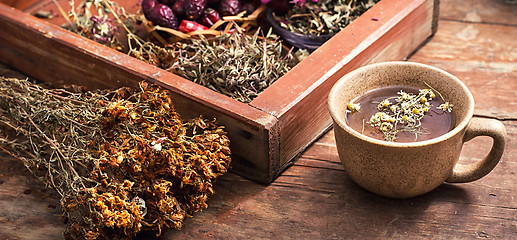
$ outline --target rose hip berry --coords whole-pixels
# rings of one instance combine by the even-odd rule
[[[149,16],[151,11],[158,3],[158,1],[156,0],[143,0],[141,5],[142,7],[142,9],[146,18],[149,19]]]
[[[184,7],[187,0],[176,0],[172,6],[171,7],[173,11],[176,15],[177,16],[183,16],[185,12],[185,8]]]
[[[185,2],[184,9],[186,18],[191,20],[195,20],[199,18],[203,13],[203,11],[205,8],[207,4],[207,0],[188,0]]]
[[[250,2],[242,4],[242,10],[247,12],[245,13],[248,14],[248,15],[252,13],[254,12],[252,11],[255,11],[257,7],[256,7],[253,3]]]
[[[215,10],[211,8],[205,8],[205,9],[201,18],[200,17],[200,21],[203,25],[207,26],[211,26],[221,19],[219,13]]]
[[[239,0],[221,0],[220,2],[220,6],[219,10],[222,15],[225,16],[232,16],[238,14],[241,10],[241,4]]]
[[[166,5],[170,5],[169,6],[173,4],[175,1],[176,0],[160,0],[160,2]]]
[[[179,31],[186,33],[193,31],[195,31],[208,30],[209,28],[196,22],[187,20],[183,20],[180,25],[179,27]]]
[[[174,29],[178,29],[179,25],[178,19],[177,18],[173,12],[171,8],[166,5],[159,3],[154,6],[146,17],[147,18],[154,24],[157,25]]]
[[[290,5],[289,5],[288,1],[282,0],[271,0],[267,5],[276,12],[279,13],[285,13],[290,9]]]

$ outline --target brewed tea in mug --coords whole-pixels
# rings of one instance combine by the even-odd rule
[[[401,86],[390,86],[378,88],[367,92],[355,98],[352,103],[360,105],[360,111],[347,111],[346,116],[346,121],[349,126],[356,131],[361,133],[366,136],[382,140],[384,139],[384,133],[380,131],[378,127],[374,127],[370,122],[371,117],[380,111],[379,104],[386,100],[393,106],[399,106],[400,101],[402,93],[417,97],[422,89],[416,87],[400,85]],[[396,135],[395,142],[409,142],[422,141],[438,137],[448,132],[454,128],[454,111],[449,112],[438,108],[446,102],[437,94],[432,94],[436,96],[432,98],[426,97],[426,103],[429,107],[421,119],[417,122],[418,126],[414,128],[409,128],[407,123],[403,121],[398,121],[404,116],[399,116],[388,108],[384,111],[398,120],[392,123],[393,126],[400,130]]]

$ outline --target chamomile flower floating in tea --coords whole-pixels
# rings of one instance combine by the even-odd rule
[[[347,110],[353,113],[354,112],[358,112],[360,109],[360,105],[359,103],[355,104],[353,103],[349,103],[347,106]]]
[[[395,141],[400,142],[421,141],[437,137],[444,134],[454,127],[452,112],[453,105],[445,101],[441,95],[430,87],[423,89],[418,89],[407,86],[395,86],[376,89],[361,96],[347,105],[347,123],[354,129],[366,135],[387,141],[393,142]],[[440,98],[436,98],[436,94],[440,95]]]

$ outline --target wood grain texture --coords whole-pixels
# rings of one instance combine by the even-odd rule
[[[32,239],[63,239],[62,234],[65,226],[60,219],[62,212],[59,205],[59,196],[53,190],[45,188],[43,184],[37,180],[27,175],[28,171],[19,160],[10,158],[5,153],[0,153],[1,164],[0,165],[0,204],[2,204],[2,209],[0,213],[0,238],[13,240]]]
[[[201,218],[189,219],[182,231],[168,232],[167,237],[188,237],[197,236],[223,238],[229,237],[242,238],[257,236],[264,238],[282,237],[292,239],[298,238],[321,239],[384,239],[388,238],[403,239],[517,239],[517,194],[515,190],[517,181],[517,122],[513,115],[516,108],[506,104],[516,102],[514,69],[516,64],[515,58],[504,57],[510,52],[503,47],[493,48],[493,46],[516,46],[512,41],[517,28],[512,26],[493,24],[482,29],[485,40],[458,41],[453,39],[454,33],[475,23],[441,19],[437,34],[409,60],[422,62],[440,67],[454,74],[464,81],[473,93],[476,100],[476,114],[503,119],[509,136],[506,151],[501,161],[489,175],[475,182],[463,184],[445,184],[425,195],[405,200],[393,200],[380,197],[363,190],[348,178],[339,161],[332,131],[328,132],[308,148],[297,160],[293,166],[286,171],[268,188],[255,188],[242,179],[225,176],[218,184],[218,195],[210,203],[210,208],[203,212]],[[480,136],[465,144],[460,161],[467,164],[477,161],[487,153],[491,140]],[[493,51],[503,63],[498,68],[472,67],[471,63],[483,58],[466,50],[470,47],[483,51]],[[441,16],[445,15],[442,10],[447,8],[469,11],[470,7],[459,1],[445,1],[446,8],[442,8]],[[436,57],[436,52],[449,53],[450,57]],[[495,8],[490,10],[496,12],[507,10]],[[489,35],[493,42],[486,41]]]
[[[185,226],[181,231],[171,231],[167,233],[165,239],[189,237],[228,238],[238,239],[253,236],[268,239],[280,236],[290,239],[341,239],[345,238],[362,239],[472,239],[476,238],[509,239],[517,237],[517,209],[515,188],[517,163],[514,158],[517,154],[517,121],[505,121],[509,135],[508,150],[499,164],[489,175],[475,182],[463,184],[445,184],[425,195],[405,200],[387,199],[368,192],[358,186],[346,175],[339,161],[332,130],[306,150],[295,163],[268,187],[254,187],[242,179],[226,176],[217,184],[216,195],[209,203],[209,208],[193,218],[186,221]],[[488,147],[481,138],[467,144],[462,152],[462,161],[467,162],[478,159]]]
[[[451,20],[465,22],[485,23],[503,25],[508,25],[513,26],[517,25],[517,2],[512,0],[441,0],[441,19],[446,20]]]
[[[22,1],[16,0],[2,0],[2,4],[3,3],[9,6],[20,9],[25,9],[29,8],[34,5],[41,0],[26,0]]]
[[[419,62],[435,66],[445,70],[456,76],[466,84],[473,94],[476,102],[475,114],[490,116],[502,119],[517,119],[517,80],[517,50],[517,32],[515,26],[474,23],[466,23],[455,21],[443,20],[438,27],[438,31],[432,40],[411,57],[411,61]]]

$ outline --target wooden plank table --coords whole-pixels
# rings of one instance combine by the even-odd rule
[[[338,158],[332,131],[328,132],[298,157],[293,166],[286,170],[275,182],[268,186],[261,185],[232,174],[226,174],[216,183],[215,194],[208,202],[209,208],[185,220],[182,230],[170,230],[163,235],[163,239],[187,238],[192,239],[208,238],[229,239],[282,239],[291,238],[314,239],[338,239],[349,238],[358,239],[387,238],[422,239],[470,239],[477,238],[500,239],[517,239],[517,9],[517,2],[508,0],[442,0],[438,30],[435,36],[408,60],[429,64],[443,69],[459,77],[471,90],[476,101],[475,115],[483,117],[499,119],[505,124],[509,137],[506,151],[501,161],[489,175],[475,182],[460,184],[444,184],[428,194],[405,200],[387,199],[367,192],[351,181],[344,171]],[[60,212],[57,195],[29,175],[21,163],[3,154],[0,161],[0,239],[61,239],[65,225],[59,220]],[[472,162],[487,154],[491,140],[481,137],[468,142],[462,152],[462,162]],[[0,65],[0,74],[7,76],[23,76]],[[153,236],[141,236],[152,240]]]

